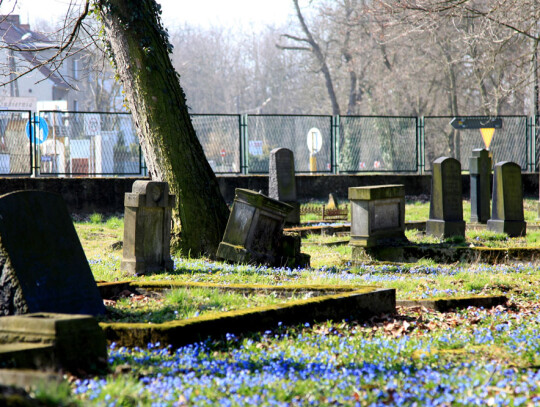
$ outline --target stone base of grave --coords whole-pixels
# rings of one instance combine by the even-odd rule
[[[409,242],[405,235],[402,231],[396,231],[396,232],[388,234],[377,236],[377,234],[369,236],[351,235],[351,239],[349,244],[352,246],[364,247],[387,246],[396,246],[405,245],[409,243]]]
[[[310,266],[310,256],[300,252],[300,237],[284,235],[281,242],[280,256],[271,256],[246,249],[245,247],[232,245],[225,242],[221,242],[218,247],[216,257],[221,258],[233,263],[248,264],[264,264],[275,267],[288,267],[293,268],[300,267],[304,268]]]
[[[506,233],[510,237],[518,237],[526,235],[526,222],[522,221],[496,220],[490,219],[487,222],[487,229],[494,232],[499,233]]]
[[[161,264],[150,264],[142,260],[138,260],[135,258],[131,259],[123,259],[121,262],[121,270],[122,270],[132,275],[142,275],[174,270],[174,261],[171,259],[166,260]]]
[[[465,236],[465,221],[448,221],[440,220],[428,219],[426,223],[426,234],[428,234],[440,238],[448,238],[454,236]]]
[[[486,224],[488,220],[488,218],[484,219],[482,219],[477,215],[471,214],[470,221],[470,223],[481,224]]]
[[[286,217],[285,220],[285,225],[288,226],[299,225],[300,223],[300,204],[297,202],[291,202],[283,201],[286,203],[291,206],[293,208]]]
[[[23,315],[0,317],[0,361],[6,361],[8,366],[23,368],[42,368],[43,366],[66,370],[76,374],[81,372],[88,373],[100,373],[107,367],[107,346],[104,334],[97,322],[93,317],[86,315],[76,315],[45,313],[36,313]]]

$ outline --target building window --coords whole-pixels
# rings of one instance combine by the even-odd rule
[[[74,111],[78,111],[78,100],[73,100],[73,109]]]

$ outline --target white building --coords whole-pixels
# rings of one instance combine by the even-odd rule
[[[31,30],[28,24],[21,24],[19,15],[0,16],[0,97],[6,98],[34,98],[39,101],[66,100],[68,105],[68,110],[76,111],[80,110],[85,98],[84,82],[78,80],[83,77],[83,65],[78,54],[66,57],[62,63],[56,62],[57,69],[51,69],[50,64],[42,64],[58,51],[54,47],[55,43],[45,35]],[[48,50],[38,50],[48,47],[52,48]]]

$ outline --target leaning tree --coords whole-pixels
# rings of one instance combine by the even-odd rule
[[[81,11],[75,18],[71,18],[69,30],[63,29],[64,35],[53,57],[43,60],[43,64],[50,63],[56,65],[66,54],[77,52],[76,40],[85,30],[85,22],[93,16],[98,22],[104,48],[116,71],[116,76],[123,88],[128,106],[132,115],[152,180],[167,181],[171,190],[178,198],[173,214],[173,242],[184,254],[193,256],[206,255],[213,256],[223,235],[229,213],[227,206],[220,192],[218,183],[198,140],[189,115],[185,95],[179,83],[179,75],[175,72],[170,58],[172,47],[168,40],[168,34],[161,22],[161,7],[153,0],[84,0]]]

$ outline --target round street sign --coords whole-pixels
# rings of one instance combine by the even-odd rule
[[[321,150],[323,142],[321,133],[319,129],[317,128],[312,128],[308,131],[307,138],[307,145],[309,150],[311,154],[316,154]]]
[[[35,120],[29,120],[26,125],[26,132],[27,136],[31,141],[37,143],[35,144],[40,144],[46,140],[48,136],[49,131],[48,126],[46,121],[43,117],[39,116],[40,117],[35,117]]]
[[[225,149],[221,149],[220,153],[222,158],[224,158],[226,155],[226,151]]]

